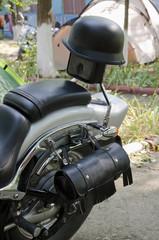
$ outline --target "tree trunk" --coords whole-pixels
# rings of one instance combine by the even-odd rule
[[[52,35],[51,31],[52,25],[52,1],[50,0],[38,0],[37,11],[37,69],[40,75],[44,77],[55,77],[57,74],[53,60],[52,40]]]
[[[19,14],[20,11],[23,15],[23,8],[20,6],[18,6],[11,2],[8,3],[11,5],[11,11],[12,9],[11,13],[12,23],[13,35],[13,39],[17,41],[22,33],[24,29],[24,24],[22,23],[24,23],[22,18]]]
[[[16,8],[17,19],[16,28],[16,32],[15,37],[16,35],[15,39],[18,40],[22,35],[23,37],[24,31],[24,20],[23,7],[17,5]]]
[[[125,0],[125,12],[124,27],[124,44],[123,53],[125,60],[125,65],[127,65],[128,61],[128,18],[129,12],[128,14],[129,10],[129,0]]]

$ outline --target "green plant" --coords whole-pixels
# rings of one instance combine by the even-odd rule
[[[120,133],[125,143],[129,143],[137,140],[140,141],[144,140],[146,138],[150,138],[154,135],[159,135],[159,97],[154,94],[153,96],[147,97],[147,101],[145,102],[140,102],[135,96],[132,100],[128,101],[125,98],[124,100],[128,102],[129,108],[127,115],[120,129]]]
[[[37,54],[37,50],[36,43],[30,41],[29,44],[29,48],[25,49],[25,52],[22,57],[23,57],[23,64],[22,68],[23,74],[23,79],[26,81],[30,76],[30,78],[33,77],[37,77],[38,75],[36,68],[37,62],[36,58]]]
[[[60,70],[58,71],[59,75],[59,78],[70,79],[71,79],[73,78],[69,75],[67,73],[64,69],[64,71]]]
[[[122,86],[120,85],[129,86],[138,86],[143,88],[144,87],[159,88],[159,60],[156,60],[154,63],[148,64],[139,65],[141,64],[135,64],[135,65],[130,63],[126,66],[115,66],[107,67],[106,70],[106,75],[105,84],[110,85],[117,85]]]
[[[24,82],[28,82],[28,78],[37,78],[38,76],[37,69],[36,71],[37,59],[36,61],[37,52],[36,43],[34,42],[29,42],[30,46],[29,47],[23,55],[22,57],[23,59],[22,61],[20,60],[13,61],[13,60],[9,58],[5,58],[3,59],[5,63],[13,69],[21,78]]]

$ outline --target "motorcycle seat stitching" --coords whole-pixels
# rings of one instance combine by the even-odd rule
[[[74,82],[68,80],[60,79],[52,79],[50,80],[43,80],[35,82],[30,83],[19,87],[10,91],[4,96],[3,103],[12,107],[16,109],[25,115],[31,122],[35,122],[41,119],[50,113],[60,109],[73,106],[77,106],[86,105],[90,103],[91,99],[91,94],[85,89],[81,86]]]
[[[20,89],[14,89],[16,90],[12,89],[14,90],[9,91],[14,93],[17,94],[18,94],[25,97],[25,98],[29,100],[34,104],[36,105],[39,110],[39,111],[41,115],[41,116],[45,116],[46,112],[46,110],[44,104],[40,100],[36,98],[32,95],[27,92],[24,91]]]

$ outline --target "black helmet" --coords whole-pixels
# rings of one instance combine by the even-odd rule
[[[63,39],[64,44],[70,51],[72,53],[79,57],[93,62],[105,64],[117,65],[125,63],[122,52],[123,49],[124,37],[122,29],[114,22],[110,20],[103,17],[93,16],[86,16],[78,19],[73,25],[68,39]]]

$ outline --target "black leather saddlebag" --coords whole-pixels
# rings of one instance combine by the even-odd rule
[[[132,183],[132,178],[129,158],[127,154],[124,150],[119,144],[115,143],[111,143],[105,147],[101,147],[100,149],[78,161],[66,166],[55,174],[55,179],[54,179],[56,191],[64,200],[69,201],[73,201],[79,197],[83,196],[91,192],[92,192],[94,200],[94,204],[100,202],[114,194],[116,190],[115,188],[114,181],[119,175],[123,173],[124,186]]]

